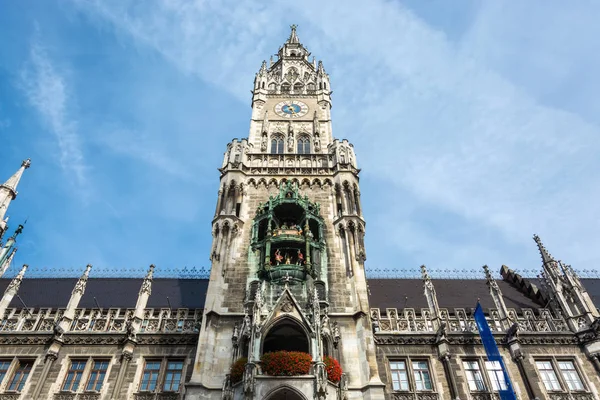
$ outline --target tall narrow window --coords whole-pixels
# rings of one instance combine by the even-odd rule
[[[0,384],[3,381],[8,371],[11,364],[12,360],[0,360]]]
[[[432,390],[432,384],[430,374],[428,367],[428,363],[425,361],[413,361],[412,364],[413,371],[415,382],[415,387],[417,391]]]
[[[168,361],[164,380],[163,391],[175,392],[179,390],[181,380],[183,365],[183,361]]]
[[[86,387],[86,391],[100,391],[102,387],[105,378],[109,363],[108,360],[93,360],[92,368]]]
[[[66,378],[62,388],[63,391],[77,391],[86,364],[86,360],[72,360],[68,370]]]
[[[271,153],[274,154],[283,154],[284,150],[284,142],[282,137],[276,137],[271,140]]]
[[[298,139],[297,144],[297,152],[300,154],[310,154],[310,140],[306,137],[302,137]]]
[[[536,361],[536,365],[540,374],[546,390],[549,391],[560,391],[561,387],[556,374],[552,366],[551,361]]]
[[[392,379],[392,386],[393,390],[409,390],[408,375],[406,367],[406,361],[398,361],[396,362],[390,362],[390,367]]]
[[[484,391],[486,390],[482,374],[479,365],[478,361],[463,361],[463,366],[465,370],[470,391]]]
[[[143,372],[142,379],[140,386],[140,391],[155,391],[157,384],[159,372],[160,371],[161,361],[146,361]]]
[[[485,361],[485,367],[487,371],[492,387],[494,391],[506,390],[507,387],[504,375],[500,362],[496,361]]]
[[[11,391],[21,392],[24,386],[31,371],[33,365],[33,361],[25,361],[19,360],[18,365],[8,386],[8,390]]]
[[[561,372],[563,378],[568,387],[572,391],[580,391],[585,389],[578,373],[573,362],[571,361],[558,361],[558,366]]]

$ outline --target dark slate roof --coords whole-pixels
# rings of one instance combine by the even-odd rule
[[[423,288],[423,283],[421,279],[368,279],[370,306],[384,310],[386,308],[412,308],[419,309],[428,307]],[[475,308],[478,298],[484,309],[495,308],[485,280],[467,279],[432,279],[437,295],[438,303],[441,308],[447,308],[451,310],[455,308]],[[497,282],[502,292],[507,307],[519,310],[525,308],[537,308],[542,307],[508,282],[498,280]],[[580,279],[596,305],[600,305],[600,279]]]
[[[182,279],[154,278],[152,286],[152,290],[147,307],[152,308],[169,307],[169,301],[172,308],[185,308],[194,309],[203,308],[208,286],[208,279]],[[101,308],[134,308],[143,279],[127,278],[89,278],[85,293],[79,305],[80,308],[96,308],[94,296]],[[62,308],[66,307],[77,278],[24,278],[20,288],[18,294],[27,307],[42,308]],[[15,295],[9,307],[23,308],[23,305]],[[0,279],[0,293],[3,293],[11,279]]]
[[[421,279],[368,279],[371,306],[382,309],[389,308],[414,308],[419,309],[428,307],[423,288],[423,283]],[[457,279],[433,279],[432,281],[436,290],[439,307],[451,310],[455,308],[475,308],[478,298],[483,308],[495,308],[485,280]],[[516,309],[527,308],[539,308],[538,304],[504,281],[497,281],[502,292],[507,307]]]

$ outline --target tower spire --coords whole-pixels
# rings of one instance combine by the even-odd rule
[[[0,278],[8,268],[17,249],[15,245],[17,236],[22,232],[24,226],[20,224],[13,234],[6,242],[0,250]]]
[[[291,31],[290,35],[286,43],[300,43],[296,31],[297,25],[293,24],[291,26],[290,24]]]
[[[16,189],[25,169],[29,168],[31,164],[31,160],[28,158],[22,162],[21,167],[4,183],[0,187],[0,239],[7,228],[5,216],[11,201],[15,199],[18,193]]]

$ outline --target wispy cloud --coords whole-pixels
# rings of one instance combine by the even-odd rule
[[[586,7],[554,3],[543,10],[534,4],[518,8],[515,15],[496,18],[501,10],[490,4],[478,8],[471,26],[462,27],[463,35],[454,41],[402,4],[380,0],[365,2],[349,0],[340,8],[339,3],[308,0],[290,16],[288,4],[277,7],[258,1],[208,3],[173,0],[137,8],[127,1],[108,2],[73,0],[80,9],[140,46],[153,49],[185,74],[194,74],[247,102],[252,79],[263,58],[267,58],[283,40],[289,23],[300,23],[300,39],[323,60],[334,84],[334,134],[354,140],[365,178],[362,182],[367,216],[380,223],[370,227],[368,238],[371,265],[395,267],[397,260],[409,262],[420,256],[449,267],[464,267],[465,262],[498,264],[519,258],[527,268],[539,264],[530,236],[534,231],[562,250],[563,257],[585,269],[600,261],[599,233],[600,208],[591,200],[600,197],[600,182],[593,172],[599,168],[600,130],[588,110],[580,114],[578,105],[586,103],[580,94],[574,103],[566,101],[574,90],[561,87],[560,101],[550,101],[540,89],[543,82],[528,83],[536,71],[531,69],[523,75],[517,62],[535,50],[536,58],[553,71],[545,74],[547,80],[576,77],[579,62],[600,66],[597,55],[590,56],[585,45],[571,47],[571,43],[586,43],[600,34],[596,25],[588,23],[586,29],[572,28],[567,41],[555,36],[547,43],[541,35],[531,42],[522,39],[545,19],[529,21],[526,15],[550,14],[555,26],[572,27],[581,16],[592,15]],[[391,238],[385,221],[403,225]],[[397,259],[390,259],[390,245],[404,253]],[[483,49],[510,49],[510,57]],[[599,88],[599,79],[593,76],[586,86]],[[385,186],[385,195],[368,197],[368,190],[381,194]],[[428,219],[432,212],[439,218],[432,224]],[[513,60],[511,65],[500,65],[498,60]],[[563,62],[566,47],[570,63]],[[462,242],[454,241],[459,230]],[[588,104],[598,104],[592,97]]]
[[[71,108],[74,101],[65,78],[53,63],[39,36],[37,31],[30,47],[29,58],[28,62],[21,72],[21,85],[29,102],[37,111],[49,131],[53,134],[57,144],[58,161],[70,181],[79,190],[86,191],[89,183],[87,178],[88,168],[85,161],[81,140],[78,131],[78,120],[72,116]]]

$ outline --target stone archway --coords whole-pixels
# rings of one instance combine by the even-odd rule
[[[263,353],[285,350],[286,351],[298,351],[308,353],[310,354],[309,341],[305,332],[298,323],[288,318],[284,318],[284,319],[276,323],[268,332],[265,336],[263,347]]]
[[[306,397],[301,394],[294,389],[288,386],[284,386],[275,390],[263,398],[266,400],[306,400]]]

